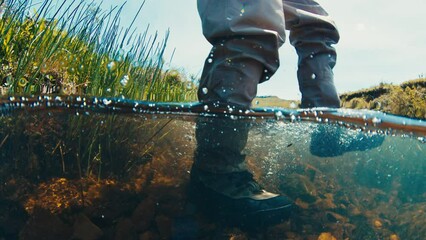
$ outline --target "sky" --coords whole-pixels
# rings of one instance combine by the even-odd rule
[[[425,15],[426,1],[422,0],[408,0],[403,2],[395,0],[354,0],[350,1],[334,0],[320,0],[318,1],[334,19],[340,32],[341,40],[336,46],[338,57],[338,61],[334,70],[336,87],[339,93],[344,93],[374,86],[380,83],[392,83],[396,84],[426,75],[426,19]],[[136,29],[143,32],[149,23],[152,34],[158,31],[160,37],[165,36],[166,30],[170,30],[165,60],[169,58],[174,50],[171,67],[183,69],[188,73],[200,76],[204,61],[210,50],[211,46],[203,37],[195,0],[146,0],[141,12],[135,23]],[[284,99],[300,99],[296,75],[297,57],[293,48],[287,41],[280,51],[281,66],[277,73],[267,82],[259,85],[258,96],[264,96],[274,95]],[[138,0],[127,0],[121,20],[124,27],[130,23],[142,1]],[[107,10],[113,5],[118,5],[125,2],[114,0],[103,0],[102,6]]]

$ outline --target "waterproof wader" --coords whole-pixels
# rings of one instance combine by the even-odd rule
[[[198,96],[201,103],[218,102],[238,106],[242,108],[249,108],[257,92],[257,84],[266,81],[275,73],[279,66],[278,49],[284,42],[286,29],[290,31],[289,41],[295,48],[299,57],[297,74],[299,83],[299,88],[302,94],[302,107],[339,107],[340,103],[333,81],[333,74],[332,70],[336,61],[336,53],[332,45],[338,43],[339,37],[335,24],[322,7],[316,2],[312,0],[198,0],[198,9],[201,19],[204,36],[213,46],[205,63],[198,92]],[[245,146],[247,140],[249,125],[230,120],[200,119],[197,123],[196,135],[197,141],[197,148],[195,154],[194,167],[211,172],[224,173],[246,171],[242,150]]]

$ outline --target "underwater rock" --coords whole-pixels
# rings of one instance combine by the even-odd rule
[[[0,239],[12,239],[16,238],[19,233],[20,229],[24,226],[28,218],[28,215],[21,204],[17,202],[5,199],[0,199]]]
[[[130,219],[126,218],[121,218],[118,222],[115,228],[115,235],[114,239],[119,240],[125,239],[129,240],[133,239],[137,239],[137,232],[135,231],[135,227],[133,223]]]
[[[173,239],[180,239],[184,240],[197,239],[197,236],[199,236],[200,227],[201,225],[193,215],[188,215],[184,216],[181,216],[173,219],[173,223],[172,230]]]
[[[76,217],[73,228],[74,232],[73,233],[72,239],[85,240],[94,240],[99,239],[103,236],[103,231],[90,220],[86,215],[82,214],[78,214]]]
[[[156,202],[151,198],[146,198],[137,206],[132,215],[132,221],[135,226],[135,230],[138,232],[143,232],[149,229],[151,226],[153,222],[156,212]]]
[[[333,194],[329,193],[323,195],[325,195],[325,198],[320,198],[315,202],[315,206],[319,209],[336,209],[337,207],[335,203]]]
[[[4,180],[4,183],[0,188],[2,195],[2,197],[9,199],[16,199],[20,197],[21,196],[28,194],[31,190],[31,183],[26,178],[14,176],[7,180]],[[7,166],[2,165],[0,171],[0,176],[6,176],[10,177],[10,171]],[[3,170],[5,170],[5,173],[1,172]]]
[[[300,198],[303,202],[312,203],[316,201],[318,197],[317,195],[317,191],[314,184],[310,180],[307,176],[294,173],[293,174],[282,176],[281,179],[280,190],[285,193],[290,197],[294,199]]]
[[[305,202],[304,202],[299,198],[298,197],[295,201],[295,204],[299,207],[306,210],[307,209],[309,208],[309,204]]]
[[[113,180],[107,181],[107,179],[104,183],[100,183],[100,186],[95,189],[90,190],[87,196],[87,202],[91,203],[85,208],[84,212],[101,228],[113,226],[121,216],[129,216],[133,212],[136,207],[138,203],[138,199],[136,194],[133,190],[127,189],[127,184],[120,184]],[[125,203],[127,204],[120,204]]]
[[[389,240],[399,240],[401,239],[397,236],[399,235],[393,234],[391,236],[390,234]]]
[[[325,214],[327,220],[331,222],[338,222],[343,223],[348,222],[348,218],[345,217],[341,215],[334,212],[327,211]]]
[[[172,235],[172,220],[168,217],[164,215],[160,215],[155,218],[155,222],[158,230],[162,239],[170,239]]]
[[[394,231],[399,234],[400,239],[424,239],[424,236],[426,236],[426,202],[422,203],[412,204],[407,204],[400,208],[400,214],[397,219],[393,219],[395,229]]]
[[[148,232],[144,232],[144,233],[139,235],[139,240],[154,240],[161,239],[159,235],[157,233],[150,231],[146,231]]]
[[[184,185],[176,186],[163,186],[165,185],[154,183],[156,184],[152,184],[148,190],[148,194],[154,198],[155,198],[156,206],[158,214],[162,214],[171,216],[175,216],[179,215],[183,212],[185,207],[186,199],[185,191],[186,189]]]
[[[35,207],[32,214],[30,218],[19,234],[19,239],[25,240],[28,239],[50,239],[54,240],[59,239],[70,239],[72,233],[72,229],[68,226],[62,222],[62,221],[59,217],[52,214],[49,210],[38,207]]]
[[[266,234],[267,234],[267,239],[281,239],[285,236],[288,239],[297,239],[295,233],[291,231],[291,220],[276,225],[274,226],[269,227]]]
[[[323,234],[322,232],[318,238],[318,240],[337,240],[332,234],[328,232],[324,232]]]
[[[350,204],[349,207],[349,214],[353,216],[358,216],[362,214],[361,209],[357,206],[353,204]]]
[[[381,229],[383,226],[382,220],[381,222],[379,219],[377,219],[373,221],[373,226],[377,229]]]

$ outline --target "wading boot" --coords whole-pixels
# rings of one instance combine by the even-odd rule
[[[201,210],[223,223],[229,225],[244,227],[262,227],[279,223],[288,219],[295,207],[292,201],[284,196],[272,193],[266,191],[253,179],[253,175],[247,171],[241,172],[218,174],[203,171],[193,167],[191,174],[190,190],[191,198]]]
[[[327,125],[319,125],[313,132],[311,136],[310,150],[311,154],[320,157],[334,157],[342,155],[348,152],[355,151],[365,151],[373,149],[378,147],[382,145],[384,141],[384,136],[377,134],[372,134],[361,132],[356,132],[345,129],[339,126]]]

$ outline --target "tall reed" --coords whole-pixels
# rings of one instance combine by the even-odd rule
[[[32,1],[18,0],[8,0],[3,7],[3,14],[0,20],[0,57],[1,61],[0,74],[2,95],[41,94],[71,94],[112,97],[123,97],[137,100],[160,101],[195,101],[195,85],[179,71],[164,68],[164,54],[169,33],[161,41],[157,33],[150,35],[148,26],[140,35],[133,28],[133,23],[126,28],[120,27],[120,18],[124,5],[105,11],[93,3],[82,0],[72,0],[56,1],[44,0],[35,7]],[[73,173],[80,176],[107,175],[112,172],[120,173],[132,167],[128,162],[137,162],[150,152],[143,139],[151,139],[165,125],[160,121],[154,124],[144,122],[142,118],[138,121],[118,115],[102,116],[78,116],[70,115],[46,118],[43,114],[34,114],[33,116],[19,117],[20,121],[14,121],[9,118],[0,120],[5,123],[0,129],[1,153],[0,158],[5,161],[15,161],[8,166],[19,166],[25,173],[34,176],[46,173]],[[25,154],[15,154],[17,152],[30,153],[31,159]],[[135,142],[129,142],[130,138],[140,138]],[[54,6],[54,2],[60,5]]]
[[[29,94],[52,93],[106,96],[123,96],[127,98],[160,101],[176,101],[195,100],[195,87],[189,87],[186,79],[181,83],[173,85],[169,84],[170,77],[164,68],[164,53],[169,33],[166,33],[164,40],[159,40],[159,34],[149,35],[149,27],[139,34],[133,29],[133,23],[126,28],[120,27],[120,18],[124,5],[113,8],[108,11],[104,11],[92,2],[69,0],[62,1],[59,6],[54,6],[53,1],[45,0],[35,8],[32,1],[10,0],[6,4],[0,24],[0,57],[2,61],[0,76],[3,81],[3,87],[9,95],[18,94]],[[142,2],[138,14],[143,6]]]

